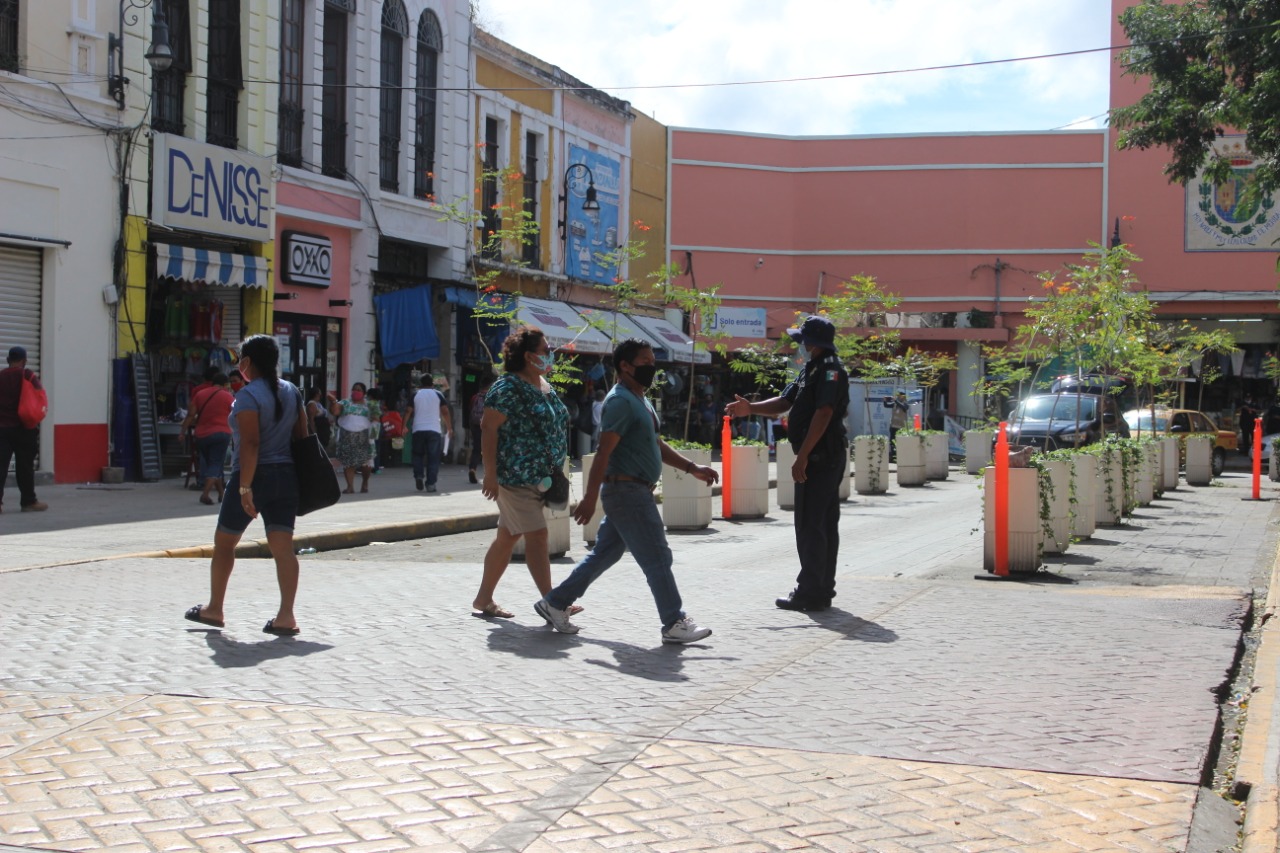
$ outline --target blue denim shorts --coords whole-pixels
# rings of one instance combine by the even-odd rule
[[[293,463],[277,463],[257,466],[253,484],[253,500],[267,532],[283,531],[294,532],[298,505],[297,483]],[[217,524],[217,531],[242,536],[252,519],[244,512],[239,493],[241,472],[236,469],[227,485]]]

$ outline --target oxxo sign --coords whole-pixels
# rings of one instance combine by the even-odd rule
[[[286,283],[318,287],[329,287],[331,282],[332,244],[330,238],[293,231],[286,231],[282,234],[284,243],[283,254],[284,263],[282,277]]]
[[[272,163],[270,159],[169,134],[157,134],[154,138],[152,217],[158,225],[261,242],[271,241],[271,213],[275,202]]]

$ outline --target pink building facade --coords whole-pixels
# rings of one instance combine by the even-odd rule
[[[731,346],[776,341],[795,319],[853,275],[869,275],[903,300],[892,320],[910,346],[953,353],[959,366],[949,378],[944,402],[949,413],[977,417],[979,404],[968,392],[982,371],[980,344],[1008,340],[1030,297],[1042,291],[1038,275],[1080,260],[1093,244],[1108,245],[1118,234],[1144,261],[1134,270],[1165,318],[1231,329],[1243,347],[1216,393],[1214,410],[1226,413],[1244,393],[1267,394],[1256,368],[1262,352],[1279,339],[1276,283],[1277,225],[1265,210],[1232,210],[1229,189],[1170,185],[1162,174],[1163,152],[1118,152],[1112,130],[845,137],[788,137],[672,127],[669,133],[669,259],[685,269],[691,258],[699,287],[720,283]],[[1142,91],[1114,68],[1111,106],[1128,103]],[[1125,41],[1117,24],[1113,44]],[[1252,224],[1246,240],[1238,232]],[[1117,13],[1129,0],[1116,0]]]

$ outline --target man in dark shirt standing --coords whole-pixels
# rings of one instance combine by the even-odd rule
[[[30,380],[36,387],[40,387],[38,376],[26,367],[27,353],[22,346],[13,346],[8,353],[7,368],[0,371],[0,501],[2,501],[10,460],[15,458],[15,471],[20,493],[21,511],[44,511],[48,506],[37,499],[34,487],[34,466],[38,443],[38,428],[26,428],[18,415],[24,377]]]
[[[848,375],[834,349],[835,328],[827,318],[811,315],[799,328],[788,329],[788,334],[808,353],[808,361],[798,379],[787,386],[779,397],[753,403],[739,396],[725,408],[734,418],[757,414],[775,417],[789,412],[788,437],[797,456],[790,473],[796,485],[794,513],[798,555],[801,566],[793,592],[775,602],[782,609],[812,612],[828,609],[835,594],[835,575],[839,541],[839,485],[844,473],[844,457],[848,453],[844,423],[849,401]]]

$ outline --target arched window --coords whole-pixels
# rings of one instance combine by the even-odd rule
[[[322,173],[328,176],[341,178],[346,176],[347,97],[348,67],[348,34],[350,17],[355,11],[355,0],[325,0],[324,7],[322,54],[322,107],[321,124],[322,142],[321,163]]]
[[[417,38],[415,140],[415,172],[414,193],[416,197],[425,198],[433,197],[436,147],[436,135],[438,108],[438,81],[439,58],[443,45],[440,24],[435,14],[429,10],[423,13],[419,20]]]
[[[303,97],[304,21],[304,0],[281,0],[280,70],[277,157],[280,163],[300,168],[303,161],[302,147],[304,120]]]
[[[192,71],[192,57],[190,35],[188,0],[160,0],[163,4],[164,17],[169,27],[169,42],[173,60],[171,65],[166,71],[152,73],[153,93],[152,126],[155,131],[183,135],[185,131],[184,113],[187,76]]]
[[[400,0],[387,0],[383,6],[380,57],[380,145],[379,149],[380,181],[382,188],[394,192],[399,190],[399,161],[402,130],[402,93],[404,41],[409,35],[407,15]]]

